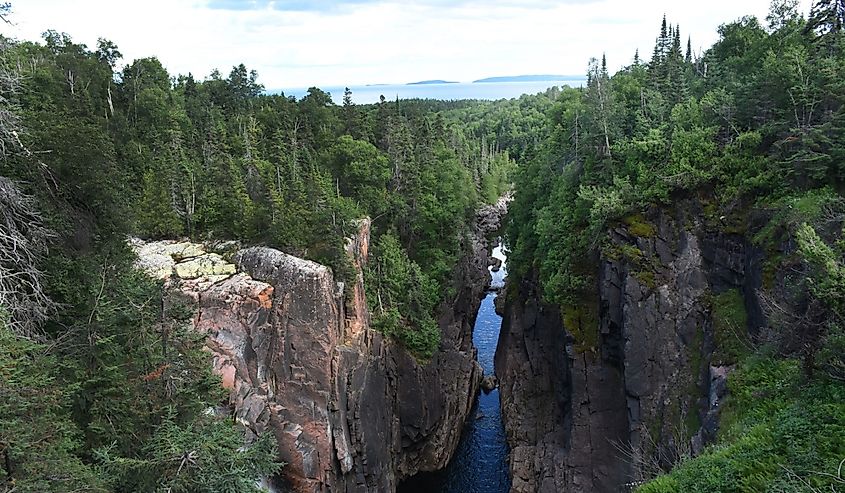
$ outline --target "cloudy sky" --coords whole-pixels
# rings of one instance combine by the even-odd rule
[[[44,30],[53,29],[69,33],[75,41],[94,47],[99,36],[115,41],[127,60],[156,55],[172,73],[188,73],[204,76],[217,67],[226,74],[232,65],[243,63],[259,72],[260,81],[269,89],[320,86],[362,85],[372,83],[401,83],[429,79],[467,81],[490,76],[526,74],[584,74],[589,57],[606,53],[612,69],[629,63],[637,47],[645,57],[650,54],[662,15],[666,13],[670,22],[679,24],[685,41],[690,34],[695,49],[707,47],[717,39],[716,28],[722,23],[750,14],[765,18],[770,0],[710,0],[703,2],[642,0],[426,0],[412,1],[354,0],[148,0],[141,2],[122,0],[12,0],[14,27],[3,26],[3,34],[37,41]]]

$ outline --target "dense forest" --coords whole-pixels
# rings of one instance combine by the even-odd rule
[[[53,491],[253,491],[255,478],[277,471],[272,437],[262,437],[242,453],[242,433],[224,413],[208,413],[226,397],[210,372],[199,336],[188,331],[187,314],[161,310],[161,285],[136,272],[127,237],[214,239],[266,245],[331,266],[341,280],[351,272],[343,246],[363,216],[373,219],[373,251],[366,279],[376,326],[425,361],[437,349],[440,335],[434,312],[451,288],[450,270],[465,247],[464,238],[476,207],[497,199],[510,185],[515,164],[507,149],[524,154],[536,139],[529,125],[542,118],[554,95],[501,102],[384,101],[374,105],[354,105],[348,92],[341,107],[333,104],[329,94],[313,87],[303,99],[265,93],[256,73],[240,65],[224,75],[216,71],[204,79],[168,73],[155,57],[123,63],[117,45],[102,38],[94,49],[74,42],[68,34],[48,30],[39,44],[2,38],[0,199],[2,203],[0,277],[0,370],[2,374],[0,424],[0,491],[32,492]],[[15,16],[6,5],[3,17]]]
[[[243,433],[221,406],[226,397],[202,350],[203,336],[190,331],[189,313],[161,308],[163,285],[137,272],[127,238],[190,238],[197,241],[236,240],[242,245],[265,245],[330,266],[339,280],[353,275],[344,246],[363,216],[373,219],[372,251],[365,278],[374,327],[426,362],[441,343],[435,312],[454,287],[452,276],[476,209],[514,188],[506,232],[510,277],[523,281],[509,290],[533,291],[565,313],[580,313],[595,295],[600,256],[623,256],[641,265],[641,278],[656,282],[641,251],[612,248],[608,232],[621,224],[638,236],[654,235],[654,228],[642,218],[648,208],[675,208],[682,198],[695,197],[705,204],[707,228],[749,236],[766,254],[766,290],[801,294],[804,313],[774,320],[766,332],[747,338],[726,334],[724,362],[735,366],[718,440],[695,458],[685,454],[652,470],[639,492],[842,491],[845,436],[845,10],[842,0],[817,0],[806,18],[795,0],[775,0],[765,21],[750,16],[720,26],[718,43],[697,54],[681,29],[664,18],[649,61],[635,53],[631,64],[611,76],[604,58],[589,61],[587,85],[502,101],[383,100],[373,105],[355,105],[348,90],[341,106],[316,87],[301,99],[265,92],[257,73],[241,65],[200,78],[190,74],[169,74],[155,57],[125,62],[116,44],[103,38],[91,49],[59,31],[46,31],[42,43],[0,38],[0,492],[260,492],[254,480],[281,470],[271,435],[244,446]],[[713,299],[716,312],[742,319],[734,299]],[[0,8],[3,21],[15,18],[7,3]]]
[[[650,209],[684,207],[682,199],[696,197],[703,203],[707,229],[748,237],[765,252],[764,291],[799,299],[804,311],[771,318],[771,327],[749,339],[737,334],[723,334],[723,363],[739,366],[728,382],[732,398],[724,412],[718,443],[698,457],[680,456],[669,462],[660,457],[645,477],[665,473],[637,490],[643,492],[842,491],[845,441],[845,240],[842,235],[845,218],[845,96],[845,4],[836,0],[816,0],[807,19],[798,10],[796,0],[776,0],[764,22],[750,16],[720,26],[718,42],[703,53],[693,53],[680,27],[663,20],[650,61],[635,54],[630,65],[610,76],[605,58],[591,60],[586,88],[565,88],[550,111],[549,136],[533,159],[521,164],[516,180],[516,199],[509,211],[510,270],[525,280],[520,289],[540,292],[544,301],[559,306],[568,319],[589,318],[588,307],[595,305],[599,258],[624,257],[641,269],[637,274],[645,286],[658,287],[651,261],[636,246],[614,248],[609,233],[620,225],[636,237],[654,237],[656,229],[642,215]],[[713,298],[713,313],[728,322],[745,323],[743,304],[729,293]],[[599,334],[575,334],[584,348]]]

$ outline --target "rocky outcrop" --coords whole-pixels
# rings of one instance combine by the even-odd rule
[[[566,335],[560,323],[559,312],[527,299],[520,303],[506,302],[495,360],[496,374],[498,378],[503,421],[510,449],[511,491],[518,492],[541,491],[545,492],[562,491],[556,487],[563,484],[564,467],[562,467],[567,439],[567,428],[563,425],[566,417],[569,384],[566,351]]]
[[[488,281],[489,235],[498,229],[507,201],[480,211],[464,257],[455,270],[455,296],[441,305],[438,318],[442,333],[440,350],[427,362],[418,361],[401,347],[370,328],[362,271],[368,256],[370,220],[362,221],[357,235],[349,240],[348,249],[357,274],[345,284],[336,280],[329,268],[261,246],[238,251],[228,262],[198,245],[174,242],[132,243],[139,255],[139,266],[164,279],[195,308],[194,328],[206,334],[214,368],[230,392],[230,402],[239,421],[253,433],[273,432],[278,442],[280,459],[287,463],[276,483],[285,492],[393,492],[400,480],[421,471],[444,468],[456,448],[460,431],[472,405],[482,376],[471,341],[472,326]]]
[[[748,326],[736,328],[742,334],[765,322],[756,295],[760,280],[760,254],[740,236],[708,228],[700,218],[704,217],[699,203],[691,200],[672,211],[654,208],[644,216],[633,216],[610,231],[610,241],[596,260],[599,266],[596,291],[573,306],[559,310],[539,303],[530,283],[509,286],[503,328],[496,357],[496,371],[500,381],[504,422],[512,452],[513,492],[618,492],[635,484],[682,454],[693,453],[714,436],[718,423],[718,405],[726,390],[725,379],[730,369],[720,357],[711,300],[722,293],[736,291],[742,295]]]

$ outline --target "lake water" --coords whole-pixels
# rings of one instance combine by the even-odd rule
[[[564,80],[560,81],[502,82],[476,83],[432,84],[408,85],[389,85],[355,86],[351,87],[353,102],[357,104],[367,104],[379,102],[380,95],[384,95],[387,100],[420,98],[425,99],[452,100],[469,99],[492,100],[516,98],[524,94],[534,94],[542,92],[551,87],[556,86],[568,85],[575,87],[585,84],[585,80]],[[331,94],[333,101],[337,104],[341,104],[345,87],[320,87]],[[307,94],[307,88],[274,90],[268,92],[277,93],[282,92],[286,95],[301,98]]]
[[[463,430],[460,442],[454,456],[445,469],[434,473],[423,473],[408,479],[398,487],[398,493],[508,493],[511,484],[508,466],[508,447],[502,422],[498,388],[487,394],[481,392]],[[474,328],[473,341],[478,351],[478,360],[486,376],[494,373],[494,359],[502,318],[495,312],[494,303],[497,296],[496,292],[489,292],[481,304]],[[493,272],[492,287],[502,287],[506,273],[505,264],[498,272]],[[500,246],[493,251],[493,256],[505,261],[505,254]]]

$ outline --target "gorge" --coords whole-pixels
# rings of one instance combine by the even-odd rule
[[[502,493],[510,491],[510,474],[508,468],[508,446],[502,423],[499,393],[492,363],[503,319],[496,312],[496,300],[504,286],[506,274],[506,259],[504,247],[500,244],[493,249],[490,288],[480,306],[472,334],[478,361],[485,376],[491,383],[478,394],[472,409],[461,432],[461,438],[454,455],[444,469],[433,473],[421,474],[408,478],[397,490],[401,493],[426,493],[434,491],[446,493],[474,492],[481,493]]]
[[[334,491],[394,491],[398,482],[421,471],[443,469],[458,446],[461,429],[474,409],[483,369],[475,360],[476,348],[470,342],[477,313],[490,281],[488,237],[497,231],[506,211],[507,198],[477,212],[467,255],[455,271],[456,297],[441,307],[439,322],[444,335],[440,348],[429,362],[421,362],[370,328],[370,317],[364,292],[363,268],[369,255],[370,220],[361,221],[357,235],[349,239],[347,250],[357,270],[357,281],[350,290],[334,280],[328,268],[266,248],[248,248],[235,252],[230,263],[201,245],[169,241],[152,243],[134,241],[140,268],[167,281],[170,304],[185,301],[194,313],[194,330],[207,335],[206,346],[214,356],[214,368],[229,391],[236,419],[255,435],[267,432],[275,435],[281,459],[286,463],[278,488],[297,492]],[[495,334],[486,333],[488,345],[483,345],[487,373],[491,373]],[[497,412],[487,420],[498,425],[498,399],[492,394],[493,404],[480,407],[480,412]],[[504,436],[500,429],[499,472],[506,480]],[[492,318],[492,294],[485,297],[482,317]]]
[[[373,104],[358,104],[347,86],[333,95],[314,86],[301,94],[273,93],[244,63],[201,77],[171,73],[157,57],[124,60],[115,43],[99,37],[94,48],[52,29],[39,40],[0,37],[0,493],[439,493],[794,493],[839,492],[845,485],[845,2],[815,0],[805,16],[794,0],[774,0],[766,19],[747,16],[720,25],[713,46],[696,52],[693,37],[664,15],[653,47],[632,47],[629,61],[613,52],[588,60],[586,80],[511,99],[402,99],[369,88]],[[270,25],[285,2],[241,2]],[[590,11],[560,3],[554,8],[490,6],[500,13]],[[0,2],[0,26],[11,30],[11,5]],[[340,21],[363,6],[350,2],[330,15]],[[437,84],[420,84],[413,94],[437,94]],[[430,15],[456,12],[435,2]],[[421,10],[394,8],[395,15],[417,15]]]

